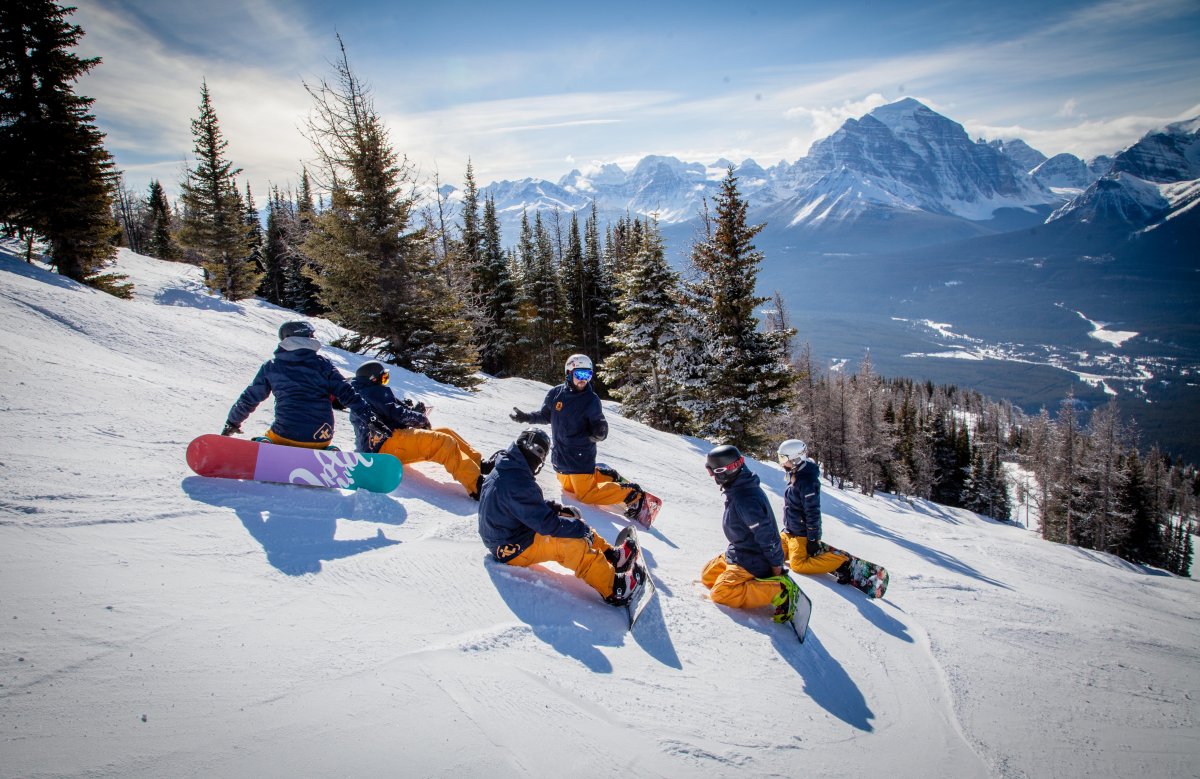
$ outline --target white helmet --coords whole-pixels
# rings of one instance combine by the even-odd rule
[[[807,456],[807,446],[804,441],[797,439],[789,439],[782,442],[778,448],[778,461],[785,469],[789,470],[803,463]]]
[[[568,380],[570,380],[574,371],[579,369],[594,370],[593,362],[587,355],[581,354],[574,354],[569,357],[565,364],[565,373]]]

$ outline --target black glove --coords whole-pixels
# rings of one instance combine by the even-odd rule
[[[596,443],[604,441],[607,437],[609,430],[608,425],[606,421],[600,421],[594,426],[590,427],[588,437],[591,442]]]
[[[581,519],[582,515],[580,509],[574,506],[559,506],[558,513],[560,517],[576,519]]]
[[[808,538],[806,546],[807,553],[809,557],[813,557],[821,553],[821,543],[818,539]]]
[[[589,547],[593,546],[594,541],[595,537],[595,530],[589,527],[583,537],[584,540],[588,543]]]
[[[427,414],[427,406],[422,402],[418,400],[412,408],[417,412],[423,414]]]
[[[222,436],[229,436],[235,433],[241,434],[243,432],[240,426],[227,420],[221,433]]]
[[[521,423],[530,423],[530,415],[514,407],[513,412],[510,416],[511,420]]]

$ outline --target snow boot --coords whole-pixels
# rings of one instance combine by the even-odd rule
[[[614,577],[613,592],[605,601],[613,606],[623,606],[631,600],[638,586],[642,584],[641,576],[635,567],[625,571],[616,573]]]
[[[626,504],[624,515],[627,519],[636,520],[641,510],[646,493],[635,484],[630,484],[629,487],[635,491],[635,495]]]
[[[640,551],[636,540],[629,535],[626,531],[622,531],[617,540],[616,545],[605,552],[606,557],[618,573],[628,570],[638,555]]]

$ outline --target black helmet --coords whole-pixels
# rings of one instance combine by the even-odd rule
[[[386,365],[377,360],[373,360],[362,363],[356,370],[355,375],[357,379],[361,379],[373,384],[378,383],[387,384],[386,380],[390,373]]]
[[[516,444],[526,458],[528,464],[535,474],[539,472],[550,449],[550,438],[543,430],[535,428],[523,430],[516,440]]]
[[[739,449],[732,445],[721,445],[711,450],[706,459],[706,469],[718,484],[723,486],[732,482],[741,474],[744,464],[744,459]]]
[[[315,338],[315,329],[308,321],[290,321],[282,324],[279,330],[279,338],[281,341],[290,337]]]

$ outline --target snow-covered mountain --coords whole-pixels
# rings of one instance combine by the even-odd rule
[[[1172,124],[1160,131],[1150,133],[1114,157],[1109,171],[1081,194],[1054,212],[1047,222],[1102,225],[1130,233],[1164,223],[1194,208],[1200,183],[1200,117],[1192,120]]]
[[[1032,214],[1026,221],[1041,221],[1033,210],[1062,204],[1064,195],[1029,172],[1046,158],[1021,140],[974,142],[960,125],[911,98],[877,108],[861,118],[848,120],[835,133],[815,143],[806,157],[765,168],[751,158],[736,164],[724,159],[705,164],[654,155],[641,159],[630,172],[612,163],[572,171],[555,184],[534,181],[498,182],[483,188],[507,219],[504,225],[509,236],[522,211],[551,208],[577,210],[594,202],[606,220],[627,214],[654,215],[664,226],[692,221],[700,214],[702,199],[714,195],[726,171],[732,166],[756,219],[768,221],[768,230],[812,231],[836,242],[840,235],[853,245],[859,220],[893,220],[893,232],[923,235],[924,243],[956,239],[978,233],[969,223],[988,222],[1000,210],[1024,209]],[[951,217],[951,221],[923,219],[929,215]],[[930,224],[942,224],[944,229],[930,232]],[[1090,180],[1074,184],[1081,190]],[[909,223],[915,216],[919,230]]]
[[[767,615],[714,606],[697,580],[702,564],[723,548],[720,494],[703,469],[706,442],[657,432],[622,418],[618,405],[606,404],[612,432],[601,448],[604,459],[664,497],[666,506],[642,542],[659,594],[633,631],[585,585],[552,563],[524,570],[491,564],[476,534],[475,505],[439,466],[414,464],[395,493],[381,495],[203,478],[189,473],[182,454],[191,437],[219,429],[233,400],[276,344],[276,328],[295,314],[257,300],[229,303],[206,294],[197,268],[119,252],[118,269],[136,282],[136,299],[123,302],[0,252],[2,478],[0,482],[0,777],[488,776],[687,777],[1190,777],[1200,762],[1200,604],[1196,583],[1095,552],[1044,542],[1033,532],[963,511],[824,487],[824,538],[891,568],[888,597],[874,602],[826,577],[801,580],[815,607],[804,645]],[[435,424],[450,426],[486,453],[509,443],[519,429],[506,414],[539,403],[547,387],[531,381],[490,379],[472,394],[394,368],[393,389],[432,405]],[[785,483],[777,465],[750,461],[777,511]],[[584,518],[610,540],[626,522],[615,513],[583,505]],[[335,365],[349,374],[365,357],[327,348]],[[247,431],[264,429],[271,417],[270,400],[247,423]],[[352,447],[350,425],[339,415],[335,443]],[[562,498],[552,472],[537,479],[549,498]],[[318,319],[324,341],[342,331]]]

